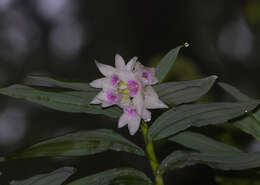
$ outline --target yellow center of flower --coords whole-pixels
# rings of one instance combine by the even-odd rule
[[[122,97],[121,101],[122,99],[122,101],[127,100],[130,98],[130,92],[126,83],[122,81],[120,81],[118,85],[118,91]]]

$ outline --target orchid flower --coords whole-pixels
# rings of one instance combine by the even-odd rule
[[[116,105],[123,109],[123,113],[118,122],[118,127],[120,128],[128,124],[128,128],[131,135],[135,134],[139,128],[141,119],[147,122],[151,121],[151,112],[146,109],[168,108],[168,106],[161,101],[152,86],[158,82],[157,78],[155,76],[155,69],[146,67],[137,61],[137,57],[134,57],[126,64],[124,60],[118,53],[115,57],[115,67],[114,67],[96,62],[96,64],[99,70],[105,77],[95,80],[89,84],[93,87],[102,89],[91,102],[91,104],[100,104],[105,107]]]

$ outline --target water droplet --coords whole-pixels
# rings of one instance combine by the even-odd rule
[[[245,113],[249,112],[247,111],[249,110],[245,110]]]

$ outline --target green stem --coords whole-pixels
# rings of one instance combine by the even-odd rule
[[[155,185],[164,185],[164,183],[162,175],[159,173],[157,173],[157,170],[159,165],[154,149],[153,141],[150,139],[149,139],[147,134],[148,132],[148,126],[143,120],[141,126],[141,127],[146,147],[146,152],[155,178]]]

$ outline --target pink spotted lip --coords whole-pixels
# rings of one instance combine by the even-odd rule
[[[128,114],[129,115],[133,116],[137,114],[136,110],[132,108],[124,108],[124,112]]]
[[[137,81],[133,80],[129,80],[127,83],[130,94],[130,96],[135,96],[137,94],[140,87],[139,83]]]
[[[117,75],[115,75],[115,74],[111,76],[110,79],[113,86],[117,85],[119,82],[120,81]]]
[[[108,90],[106,93],[107,100],[111,103],[119,103],[120,101],[120,96],[117,94],[113,92]]]

